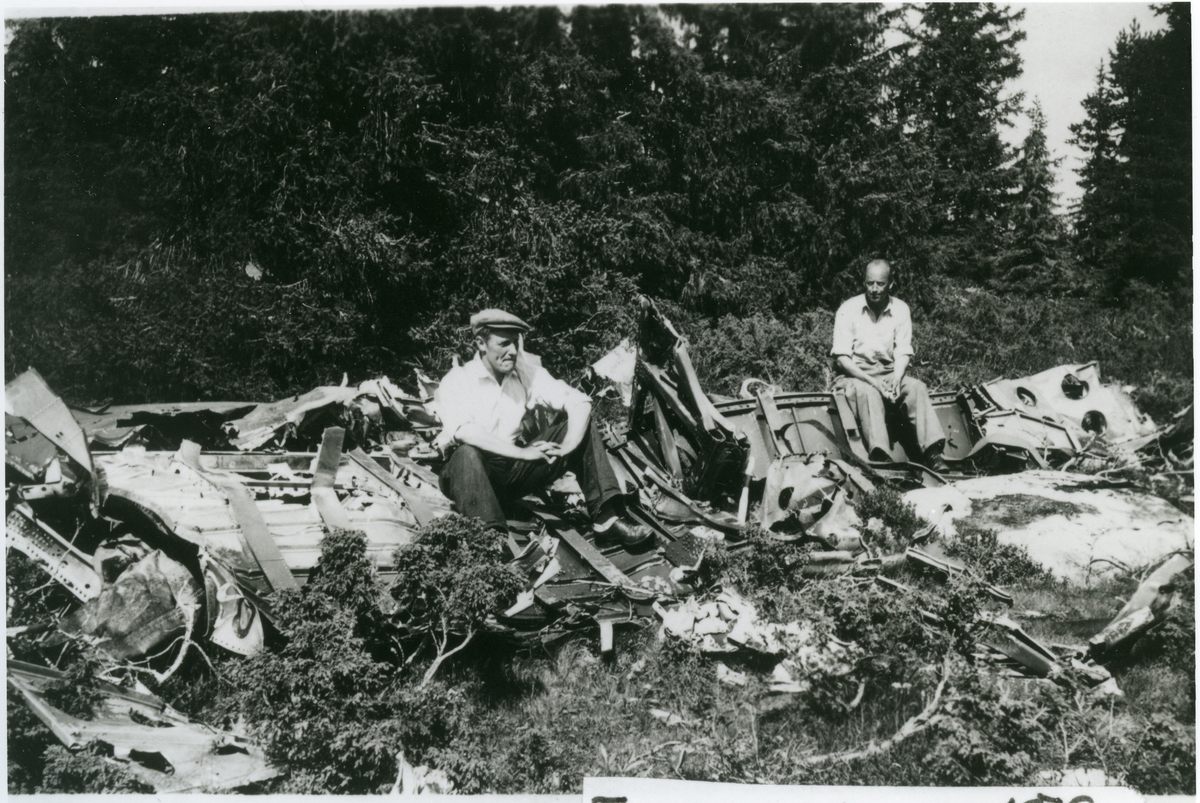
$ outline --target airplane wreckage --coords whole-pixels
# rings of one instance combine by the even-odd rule
[[[594,394],[617,395],[628,409],[627,422],[602,427],[609,456],[633,516],[655,532],[654,543],[636,550],[596,547],[571,474],[513,510],[507,549],[526,586],[513,606],[488,618],[489,630],[547,643],[575,632],[598,632],[603,652],[613,649],[613,627],[620,623],[651,624],[715,657],[747,652],[775,664],[770,688],[782,694],[804,688],[804,666],[817,659],[831,666],[854,661],[855,644],[820,641],[804,622],[765,623],[734,589],[705,590],[697,577],[708,548],[719,540],[731,551],[751,547],[744,533],[752,515],[769,537],[814,545],[803,572],[906,591],[886,570],[904,562],[946,578],[969,569],[943,552],[934,534],[962,518],[999,530],[999,542],[1019,544],[1055,575],[1080,582],[1118,568],[1157,566],[1113,621],[1084,648],[1039,643],[1007,617],[995,616],[978,654],[1009,675],[1052,679],[1069,664],[1100,685],[1112,680],[1100,662],[1127,649],[1179,603],[1170,581],[1193,564],[1193,517],[1130,483],[1065,468],[1132,464],[1191,477],[1194,434],[1190,407],[1164,428],[1147,419],[1119,387],[1102,384],[1096,363],[1062,366],[1034,375],[931,395],[947,436],[948,474],[937,474],[907,459],[914,445],[898,441],[888,462],[870,461],[844,395],[825,392],[789,392],[749,379],[736,399],[709,395],[697,380],[686,341],[649,301],[643,300],[638,345],[626,342],[591,367],[579,384]],[[70,594],[71,603],[56,620],[9,628],[8,683],[67,748],[99,742],[157,792],[234,790],[278,774],[247,737],[190,720],[144,688],[98,683],[102,703],[89,721],[56,708],[47,689],[64,681],[64,672],[14,658],[13,639],[21,639],[25,659],[79,639],[115,663],[142,666],[162,680],[179,667],[191,643],[249,656],[275,638],[270,593],[303,584],[318,562],[323,533],[336,528],[364,531],[370,557],[384,581],[394,575],[393,554],[431,520],[452,512],[437,486],[440,457],[431,445],[439,430],[437,385],[418,373],[416,394],[383,378],[313,391],[271,403],[208,402],[79,408],[64,403],[32,369],[6,385],[6,541]],[[931,524],[898,554],[884,554],[864,534],[852,500],[880,484],[895,485]],[[738,673],[719,663],[721,679],[738,683]],[[1005,589],[989,588],[994,599],[1013,604]]]

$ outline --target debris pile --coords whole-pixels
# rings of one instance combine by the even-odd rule
[[[324,388],[270,403],[222,402],[69,408],[33,369],[6,385],[6,541],[49,575],[71,600],[54,620],[9,629],[9,683],[68,748],[101,738],[159,791],[230,790],[271,776],[262,755],[235,735],[194,724],[149,694],[102,684],[105,699],[120,699],[113,711],[84,724],[48,703],[42,691],[59,678],[54,671],[14,660],[13,638],[20,636],[24,658],[72,640],[90,645],[114,664],[166,679],[194,645],[250,656],[274,638],[271,592],[303,584],[316,564],[324,532],[337,528],[365,531],[369,556],[382,578],[394,577],[393,554],[425,524],[452,511],[438,487],[437,385],[418,373],[414,394],[385,378]],[[744,533],[752,521],[776,540],[813,544],[805,575],[873,581],[902,594],[906,588],[881,572],[904,561],[948,578],[967,569],[940,551],[928,528],[898,551],[881,548],[851,503],[885,482],[907,490],[940,527],[988,496],[969,483],[1024,482],[1028,489],[991,495],[1048,498],[1051,485],[1066,493],[1121,491],[1132,522],[1145,521],[1145,495],[1051,469],[1115,455],[1163,470],[1191,469],[1191,412],[1162,430],[1138,412],[1123,389],[1102,385],[1095,362],[932,396],[947,436],[945,476],[908,460],[913,445],[897,442],[888,461],[870,461],[842,393],[783,391],[748,380],[739,399],[708,395],[699,384],[684,337],[644,298],[637,345],[625,343],[594,365],[582,384],[617,396],[628,408],[628,422],[603,424],[605,444],[631,516],[656,534],[648,548],[597,547],[572,475],[514,506],[507,548],[527,586],[514,605],[487,621],[491,632],[545,643],[581,628],[599,629],[602,650],[612,650],[614,625],[662,620],[665,632],[714,655],[751,654],[774,661],[773,690],[802,691],[807,666],[851,666],[857,647],[817,636],[805,622],[761,623],[752,607],[729,589],[703,602],[699,570],[716,541],[733,550],[750,548]],[[1102,658],[1151,626],[1171,604],[1169,580],[1190,557],[1170,559],[1092,645],[1091,657]],[[1037,644],[1008,621],[997,619],[983,651],[1028,676],[1052,677],[1058,667],[1086,657]],[[1144,545],[1136,555],[1072,547],[1092,568],[1097,561],[1145,563],[1190,546],[1191,518],[1171,509],[1184,543]],[[992,587],[992,597],[1011,605],[1008,593]],[[737,683],[738,672],[724,666],[723,678]],[[1154,509],[1155,529],[1167,511]]]
[[[714,600],[702,604],[694,597],[668,609],[656,605],[656,611],[662,619],[662,631],[693,645],[703,653],[718,659],[735,657],[742,660],[769,661],[773,666],[770,691],[782,693],[802,693],[809,688],[808,675],[817,671],[826,676],[848,676],[863,653],[856,645],[819,634],[811,623],[794,621],[782,624],[761,621],[754,606],[731,590],[724,590]],[[727,683],[743,686],[746,681],[745,675],[723,664],[717,677]]]

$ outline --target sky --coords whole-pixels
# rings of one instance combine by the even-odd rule
[[[1053,157],[1064,157],[1057,174],[1060,207],[1066,210],[1082,195],[1076,171],[1084,161],[1082,152],[1068,144],[1070,124],[1083,121],[1082,101],[1094,89],[1097,69],[1114,45],[1118,34],[1136,20],[1144,32],[1160,31],[1166,24],[1153,13],[1150,3],[1099,2],[1062,2],[1054,3],[1009,3],[1010,9],[1026,11],[1022,26],[1028,37],[1018,45],[1025,71],[1011,89],[1025,92],[1027,103],[1039,99],[1047,120],[1047,140]],[[379,2],[375,0],[356,2],[277,0],[211,0],[197,3],[184,0],[120,0],[71,0],[70,4],[40,3],[29,0],[8,0],[5,16],[46,16],[105,13],[147,13],[206,9],[223,11],[292,8],[315,9],[341,7],[347,8],[392,7],[403,5],[458,5],[472,2],[436,0],[431,3]],[[1028,118],[1022,117],[1002,133],[1010,144],[1018,146],[1029,129]]]

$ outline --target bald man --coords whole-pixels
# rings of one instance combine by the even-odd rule
[[[890,462],[891,442],[885,415],[892,406],[901,408],[912,428],[921,451],[920,461],[934,471],[943,472],[947,470],[943,457],[945,434],[931,402],[926,384],[906,374],[913,353],[911,315],[907,304],[891,296],[892,270],[885,260],[873,260],[866,265],[863,278],[865,292],[844,302],[836,313],[831,353],[840,376],[835,380],[835,389],[844,392],[856,417],[871,459]]]

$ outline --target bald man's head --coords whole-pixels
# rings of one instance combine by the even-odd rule
[[[886,260],[880,259],[874,259],[867,263],[864,269],[864,281],[869,273],[873,269],[886,271],[886,277],[889,282],[892,275],[890,265]]]
[[[876,259],[868,263],[864,272],[864,287],[867,303],[874,310],[879,311],[885,308],[888,302],[892,285],[890,265],[884,260]]]

